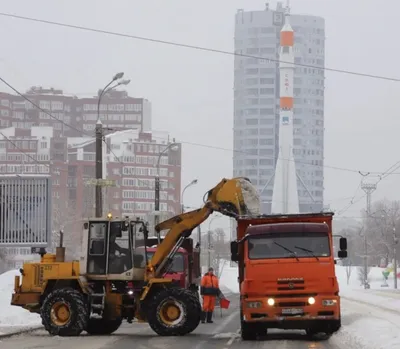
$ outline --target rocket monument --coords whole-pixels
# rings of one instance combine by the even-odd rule
[[[274,181],[271,210],[271,214],[286,214],[299,213],[299,201],[298,196],[296,168],[293,152],[293,99],[294,67],[294,32],[290,24],[289,4],[286,9],[285,22],[280,34],[280,52],[279,56],[280,86],[280,105],[279,128],[279,150],[274,177]]]

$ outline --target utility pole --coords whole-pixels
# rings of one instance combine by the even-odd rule
[[[101,181],[103,178],[103,151],[102,147],[103,137],[103,127],[100,116],[100,110],[101,100],[104,94],[114,88],[120,85],[127,85],[131,80],[124,80],[109,88],[110,85],[123,77],[124,73],[120,71],[120,73],[115,74],[111,81],[103,88],[99,94],[97,108],[97,120],[95,130],[96,149],[95,147],[96,154],[95,156],[96,162],[95,166],[96,178],[95,203],[95,211],[96,217],[102,217],[103,213],[103,204],[102,185]]]
[[[367,224],[370,217],[371,205],[371,193],[375,191],[377,187],[377,183],[365,183],[365,182],[361,184],[361,188],[366,194],[366,208],[367,220]],[[364,235],[364,246],[365,250],[364,263],[364,285],[366,284],[368,276],[368,271],[367,273],[368,265],[368,252],[367,237],[367,233],[365,230]]]
[[[394,289],[396,289],[398,288],[397,277],[397,260],[396,256],[397,254],[397,250],[396,246],[398,242],[398,240],[396,234],[396,229],[394,223],[393,226],[393,264],[394,282]]]
[[[96,157],[95,155],[96,163],[95,167],[96,173],[96,189],[95,196],[96,217],[102,217],[103,209],[103,204],[102,189],[100,181],[103,177],[103,153],[102,149],[103,131],[103,127],[102,123],[100,119],[98,119],[96,125],[95,131],[96,139]],[[99,101],[100,103],[100,98]]]
[[[160,162],[163,154],[170,150],[174,150],[174,151],[178,149],[178,143],[175,142],[175,139],[173,139],[173,142],[168,144],[168,145],[164,150],[159,153],[156,166],[155,188],[155,200],[154,205],[155,209],[154,224],[154,231],[156,226],[160,223],[160,169]],[[156,232],[157,234],[158,244],[162,243],[161,242],[160,232]]]

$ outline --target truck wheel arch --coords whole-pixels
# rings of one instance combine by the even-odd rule
[[[85,285],[83,284],[82,280],[78,277],[74,278],[70,278],[54,279],[48,279],[44,281],[43,286],[42,298],[44,299],[50,292],[56,289],[65,288],[69,287],[73,289],[77,290],[85,294],[87,294]]]

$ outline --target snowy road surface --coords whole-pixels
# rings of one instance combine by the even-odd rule
[[[41,330],[15,336],[10,338],[0,339],[0,349],[32,349],[36,348],[53,349],[70,349],[74,347],[84,349],[147,349],[174,349],[178,348],[207,349],[244,349],[248,348],[273,349],[376,349],[384,348],[391,349],[400,348],[400,342],[395,338],[400,331],[400,314],[390,313],[380,310],[374,306],[369,306],[351,301],[343,300],[343,329],[326,341],[309,341],[301,331],[285,331],[271,330],[267,338],[252,342],[242,342],[239,333],[239,320],[238,295],[232,294],[226,296],[232,301],[230,310],[224,311],[222,317],[218,308],[215,312],[215,321],[214,325],[202,324],[192,334],[182,337],[159,337],[145,324],[125,324],[113,335],[104,337],[83,335],[73,338],[50,337],[45,331]],[[368,333],[367,338],[362,338],[364,333]]]

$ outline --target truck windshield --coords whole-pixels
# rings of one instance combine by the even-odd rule
[[[170,273],[175,273],[184,272],[185,263],[184,262],[184,255],[181,253],[176,253],[173,259],[173,260],[172,264],[169,270]],[[155,252],[149,251],[148,250],[147,255],[149,260],[152,258]]]
[[[248,240],[249,252],[249,259],[263,259],[286,258],[302,258],[306,257],[310,258],[327,257],[331,255],[330,251],[329,238],[327,233],[304,232],[298,233],[289,233],[269,234],[258,236],[250,237]]]

